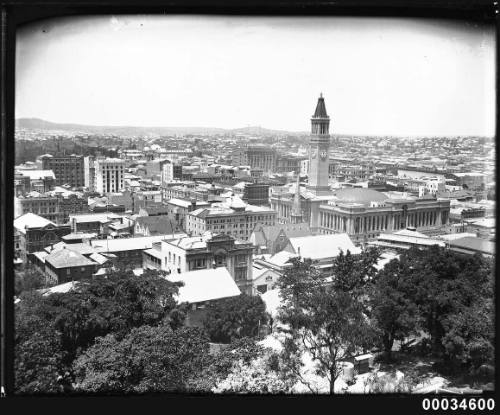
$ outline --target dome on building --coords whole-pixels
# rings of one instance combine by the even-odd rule
[[[338,190],[333,194],[338,198],[339,201],[344,202],[365,204],[369,204],[371,202],[382,202],[388,199],[388,197],[382,193],[378,191],[372,189],[366,188],[346,188]]]

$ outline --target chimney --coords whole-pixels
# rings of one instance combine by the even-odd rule
[[[298,252],[299,257],[301,254],[300,249],[300,245],[297,250]]]

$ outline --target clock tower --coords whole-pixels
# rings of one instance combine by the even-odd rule
[[[314,115],[311,119],[311,136],[309,144],[309,165],[308,184],[307,189],[318,196],[325,195],[330,193],[330,188],[328,184],[329,151],[330,143],[329,127],[330,119],[327,114],[323,96],[320,93]]]

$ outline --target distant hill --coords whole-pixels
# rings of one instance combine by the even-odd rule
[[[36,118],[20,118],[16,120],[16,128],[39,130],[57,130],[71,132],[92,133],[90,134],[101,133],[132,136],[139,136],[148,134],[169,135],[202,134],[206,135],[223,134],[240,134],[261,135],[292,134],[290,135],[303,134],[307,134],[304,132],[294,132],[278,130],[273,130],[260,127],[247,127],[235,129],[229,129],[206,127],[146,127],[124,126],[97,126],[67,123],[56,123]]]

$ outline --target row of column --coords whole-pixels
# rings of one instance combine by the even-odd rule
[[[320,226],[329,229],[342,232],[348,232],[356,234],[382,230],[398,230],[407,226],[420,227],[436,226],[441,224],[441,217],[439,211],[421,211],[408,214],[405,221],[405,224],[401,225],[402,218],[402,214],[390,215],[382,215],[360,216],[354,218],[354,221],[349,221],[347,217],[333,213],[321,212],[320,222]]]

